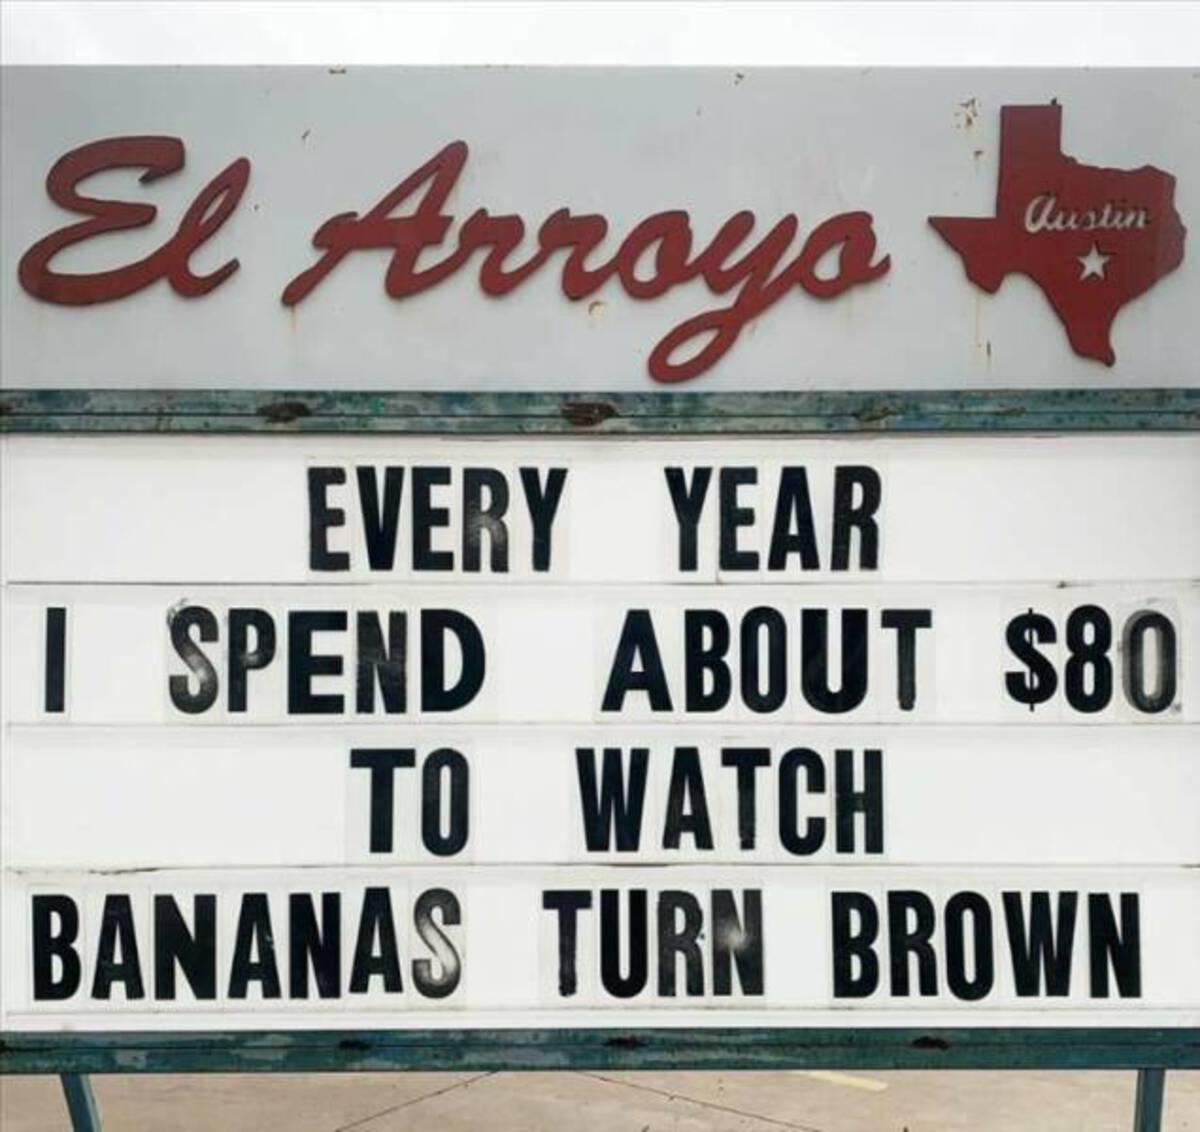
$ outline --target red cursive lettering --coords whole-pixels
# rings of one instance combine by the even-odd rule
[[[64,155],[51,169],[45,182],[49,197],[62,207],[92,218],[60,229],[38,241],[22,256],[17,273],[24,290],[43,300],[66,305],[101,303],[125,297],[165,277],[176,292],[187,298],[209,293],[239,268],[239,261],[233,258],[206,276],[193,273],[189,266],[190,255],[219,229],[236,207],[248,182],[250,162],[240,157],[216,175],[200,193],[181,220],[174,235],[150,255],[121,267],[90,273],[63,273],[52,270],[50,263],[57,253],[100,234],[145,226],[155,219],[158,209],[151,204],[86,197],[77,191],[78,183],[97,172],[122,168],[144,168],[140,181],[146,184],[183,168],[185,150],[181,139],[163,136],[123,136],[91,142]]]
[[[587,266],[610,227],[604,216],[559,209],[550,215],[538,230],[538,247],[523,264],[507,263],[525,235],[525,222],[517,215],[494,216],[478,209],[460,227],[457,245],[444,259],[418,271],[416,265],[422,252],[442,245],[454,219],[441,211],[467,160],[468,146],[456,140],[402,181],[367,213],[340,213],[321,224],[311,242],[325,254],[286,286],[281,300],[290,306],[303,300],[352,250],[393,250],[384,281],[386,293],[397,300],[436,285],[463,267],[477,250],[488,249],[478,277],[484,292],[495,297],[513,291],[558,251],[568,252],[561,274],[562,291],[573,301],[593,294],[614,275],[631,298],[647,300],[698,277],[718,296],[738,289],[732,304],[695,315],[668,333],[651,352],[648,369],[655,380],[668,383],[688,380],[707,370],[729,350],[747,324],[796,286],[818,298],[831,298],[888,272],[890,258],[872,262],[877,245],[869,212],[844,213],[826,220],[810,233],[796,258],[780,268],[800,226],[794,214],[782,218],[759,242],[733,263],[730,259],[751,233],[756,222],[753,213],[741,211],[725,222],[708,245],[692,258],[693,236],[687,211],[669,211],[652,215],[633,227],[608,262]],[[826,254],[839,249],[837,273],[831,277],[818,276],[816,266]],[[408,217],[391,214],[415,196],[415,207]],[[676,354],[703,343],[690,357],[675,361]],[[637,267],[652,252],[651,263],[640,276]]]

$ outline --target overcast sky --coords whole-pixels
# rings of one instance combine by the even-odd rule
[[[64,3],[4,1],[0,7],[0,58],[5,63],[443,63],[892,64],[1155,65],[1200,66],[1200,3],[971,3],[632,3],[233,3]]]

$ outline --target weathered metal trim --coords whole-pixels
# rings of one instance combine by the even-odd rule
[[[61,1079],[61,1086],[71,1122],[72,1132],[101,1132],[101,1123],[98,1109],[88,1076],[76,1074],[62,1074]]]
[[[172,1033],[11,1033],[0,1035],[0,1074],[165,1072],[445,1070],[654,1069],[964,1069],[1075,1068],[1136,1069],[1200,1068],[1200,1028],[1107,1029],[1073,1028],[953,1028],[688,1029],[682,1028],[550,1030],[275,1031]]]
[[[1140,1070],[1137,1077],[1133,1132],[1161,1132],[1165,1090],[1165,1070],[1149,1068]]]
[[[0,391],[0,432],[11,433],[213,433],[574,434],[849,433],[1035,431],[1059,432],[1200,429],[1200,388],[1080,389],[729,393],[494,393],[205,390],[11,389]]]

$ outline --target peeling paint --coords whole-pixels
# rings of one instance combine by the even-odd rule
[[[979,118],[981,112],[978,100],[974,95],[957,104],[955,112],[955,128],[960,129],[972,129]]]

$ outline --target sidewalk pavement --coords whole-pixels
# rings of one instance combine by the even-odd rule
[[[92,1079],[105,1132],[441,1132],[791,1132],[1131,1132],[1135,1083],[1134,1072],[657,1072],[563,1072],[557,1073],[470,1073],[99,1076]],[[54,1077],[0,1077],[0,1128],[5,1132],[55,1132],[69,1128],[60,1085]],[[1164,1132],[1200,1132],[1200,1071],[1168,1072]]]

